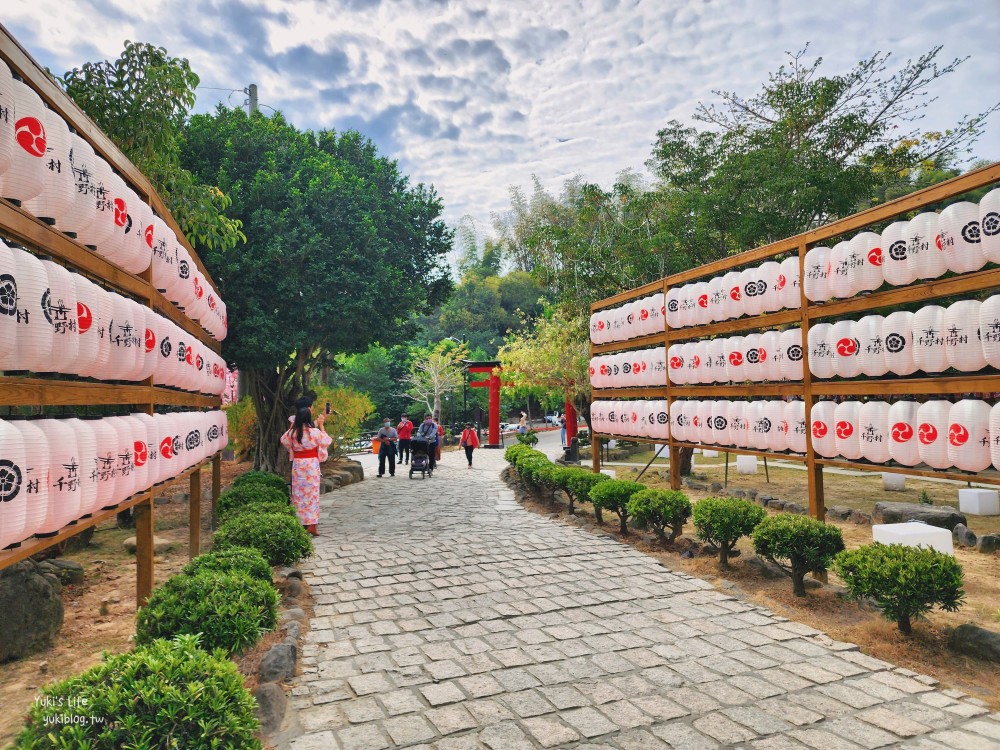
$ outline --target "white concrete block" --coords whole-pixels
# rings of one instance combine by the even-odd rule
[[[736,466],[738,474],[757,474],[757,457],[750,455],[736,455]]]
[[[716,458],[719,456],[719,452],[715,450],[705,449],[701,452],[705,458]]]
[[[600,473],[607,475],[613,479],[616,477],[616,471],[612,469],[602,469],[601,468]]]
[[[891,473],[885,472],[881,474],[883,483],[884,490],[889,491],[905,491],[905,476],[901,474]]]
[[[952,534],[949,530],[918,522],[906,522],[893,524],[876,524],[872,526],[873,541],[885,544],[902,544],[908,546],[931,548],[947,554],[954,555]]]
[[[693,450],[693,454],[698,454],[702,453],[702,449],[698,448],[694,448]]]
[[[994,490],[975,488],[959,489],[959,510],[963,513],[988,516],[1000,515],[1000,493]]]

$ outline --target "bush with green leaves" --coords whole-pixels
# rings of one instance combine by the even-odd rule
[[[932,549],[895,544],[887,545],[876,543],[837,554],[834,563],[836,572],[844,582],[850,597],[856,600],[872,598],[887,620],[895,620],[901,633],[911,634],[911,618],[923,616],[935,606],[950,612],[956,611],[964,604],[963,573],[961,566],[953,556]]]
[[[294,519],[298,519],[298,514],[294,506],[286,501],[280,504],[269,501],[263,501],[232,506],[216,514],[220,525],[239,515],[258,515],[262,513],[275,513],[281,515],[285,515]]]
[[[518,461],[517,468],[520,475],[526,482],[537,488],[543,488],[548,481],[550,472],[556,467],[543,455],[531,455],[523,457]]]
[[[286,498],[290,495],[288,484],[284,478],[278,475],[268,472],[254,470],[245,473],[235,478],[232,484],[232,488],[238,488],[250,485],[259,485],[271,487],[280,491],[284,494]]]
[[[767,517],[758,524],[751,535],[757,555],[776,564],[792,578],[794,595],[802,597],[806,596],[804,577],[808,573],[822,573],[829,568],[837,554],[844,550],[843,534],[838,527],[804,516],[784,513]]]
[[[519,443],[530,446],[537,444],[538,438],[536,431],[528,429],[524,434],[518,433],[516,434],[516,438]]]
[[[206,571],[229,573],[243,573],[254,579],[270,583],[272,582],[272,569],[258,550],[246,547],[232,547],[228,549],[213,551],[199,555],[189,562],[182,570],[183,574],[194,575]]]
[[[203,571],[194,575],[180,574],[173,576],[153,592],[147,603],[137,612],[136,643],[147,644],[158,638],[170,639],[178,635],[200,635],[200,642],[207,649],[222,649],[228,654],[240,653],[257,642],[264,633],[274,629],[277,622],[278,594],[271,583],[253,579],[246,573]]]
[[[710,543],[719,550],[719,562],[721,567],[728,568],[730,553],[739,539],[752,533],[755,528],[767,515],[763,508],[745,500],[731,497],[710,497],[697,502],[693,507],[693,519],[699,538]]]
[[[230,518],[220,525],[213,538],[214,550],[223,550],[235,547],[250,547],[258,550],[271,566],[290,565],[302,558],[311,555],[313,551],[312,538],[297,519],[281,513],[262,513],[258,515],[252,514],[239,514]]]
[[[611,510],[617,514],[620,520],[620,532],[623,536],[628,534],[627,521],[630,515],[628,508],[628,504],[632,496],[647,488],[641,483],[625,480],[612,479],[606,482],[602,482],[591,488],[589,495],[591,501],[596,508]]]
[[[254,735],[259,727],[255,712],[256,704],[235,664],[221,650],[211,654],[199,648],[197,636],[180,636],[173,640],[158,640],[122,654],[105,653],[102,663],[77,676],[47,686],[29,710],[26,725],[14,741],[14,750],[65,750],[82,747],[91,750],[159,750],[163,748],[261,750],[262,744]]]
[[[592,502],[590,494],[592,489],[599,484],[611,480],[610,476],[580,468],[580,469],[570,468],[568,476],[565,480],[565,488],[572,500],[581,503]],[[600,506],[594,505],[595,515],[598,524],[603,523],[603,518]],[[570,512],[573,512],[571,503]]]
[[[530,452],[537,452],[529,446],[519,443],[506,447],[504,454],[504,458],[508,463],[516,466],[517,461],[519,456],[525,455]]]
[[[253,483],[248,483],[238,487],[234,487],[220,494],[216,502],[216,513],[220,518],[233,511],[237,511],[252,506],[269,506],[278,507],[289,506],[289,496],[284,492],[266,485]]]
[[[663,543],[672,544],[681,533],[684,525],[691,515],[692,507],[689,498],[682,492],[674,490],[645,489],[632,496],[628,503],[628,511],[630,516],[652,528]],[[669,538],[665,532],[666,528],[670,530]]]

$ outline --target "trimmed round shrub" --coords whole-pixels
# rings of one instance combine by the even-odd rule
[[[235,517],[241,515],[258,515],[264,513],[275,513],[288,516],[292,518],[298,519],[298,514],[295,508],[289,502],[284,501],[280,504],[269,501],[261,501],[229,507],[230,508],[217,514],[219,525]]]
[[[627,520],[629,516],[628,504],[633,495],[646,489],[645,485],[637,482],[625,480],[610,479],[609,481],[602,482],[591,488],[589,495],[591,501],[596,508],[607,509],[616,513],[620,520],[620,534],[628,535]]]
[[[238,487],[234,487],[220,494],[216,502],[216,513],[220,518],[229,513],[251,506],[263,505],[272,506],[289,506],[289,497],[287,493],[262,484],[251,483]]]
[[[632,517],[654,529],[661,541],[672,544],[681,533],[684,525],[691,515],[692,506],[687,496],[680,491],[672,490],[645,489],[632,496],[628,503],[627,510]],[[665,532],[666,528],[670,530],[669,538]]]
[[[595,485],[611,480],[610,476],[580,468],[570,468],[565,479],[565,488],[571,499],[570,513],[573,512],[572,500],[580,503],[591,502],[590,491]],[[603,523],[601,508],[595,505],[595,515],[598,522]]]
[[[271,583],[253,579],[246,574],[205,571],[194,575],[179,574],[172,577],[154,591],[147,603],[137,612],[136,643],[147,644],[158,638],[168,639],[180,635],[200,635],[200,643],[207,649],[222,649],[228,654],[239,653],[256,643],[263,633],[274,629],[277,622],[278,594]]]
[[[517,433],[516,438],[519,443],[530,446],[537,444],[538,438],[536,431],[530,429],[524,434]]]
[[[311,537],[298,520],[287,515],[276,513],[263,513],[261,514],[239,514],[224,522],[215,533],[213,540],[215,550],[223,550],[234,547],[250,547],[258,550],[271,566],[290,565],[302,558],[311,555],[313,550]]]
[[[194,575],[205,571],[227,573],[243,573],[254,579],[268,583],[272,583],[272,569],[258,550],[245,547],[232,547],[226,550],[214,551],[199,555],[189,562],[183,569],[183,574]]]
[[[284,478],[273,473],[255,470],[247,472],[235,478],[232,484],[233,489],[251,485],[265,486],[273,488],[283,493],[286,498],[290,495],[288,484]]]
[[[530,451],[534,451],[530,447],[520,443],[518,443],[510,446],[505,449],[504,456],[505,461],[515,466],[516,464],[518,456]]]
[[[518,462],[517,467],[519,473],[524,480],[530,484],[538,488],[544,487],[548,483],[550,472],[556,467],[545,456],[541,455],[536,456],[532,455],[523,458]]]
[[[710,497],[697,502],[693,507],[693,519],[699,537],[718,548],[720,567],[729,568],[729,555],[739,538],[750,535],[754,529],[767,515],[763,508],[745,500],[731,497]]]
[[[874,600],[886,619],[896,621],[901,632],[908,635],[912,632],[911,618],[923,616],[935,606],[947,611],[958,611],[964,602],[963,573],[961,566],[952,556],[932,549],[895,544],[887,545],[876,543],[839,553],[834,560],[835,570],[844,582],[850,597],[856,600],[868,598]]]
[[[103,662],[80,675],[47,686],[29,710],[27,724],[14,741],[15,750],[64,750],[72,747],[93,750],[149,749],[160,748],[259,750],[263,747],[254,734],[259,727],[255,712],[256,704],[236,667],[220,650],[211,654],[199,648],[196,636],[181,636],[171,641],[159,640],[120,655],[105,654]]]
[[[844,550],[843,534],[839,528],[808,517],[784,513],[767,517],[757,525],[752,535],[755,550],[758,555],[776,564],[792,577],[794,595],[806,597],[804,578],[808,572],[821,573],[828,569],[837,553]]]

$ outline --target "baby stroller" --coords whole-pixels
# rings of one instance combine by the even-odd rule
[[[420,472],[422,477],[431,476],[433,471],[430,461],[430,452],[433,448],[433,444],[425,440],[418,438],[413,438],[411,442],[411,454],[409,476],[412,480],[415,471]]]

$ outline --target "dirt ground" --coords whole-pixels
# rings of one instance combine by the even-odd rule
[[[135,628],[135,556],[123,550],[122,541],[135,534],[134,529],[118,529],[113,519],[98,526],[87,549],[64,556],[84,566],[84,584],[64,586],[62,594],[66,619],[51,648],[18,661],[0,665],[0,734],[0,747],[6,747],[20,729],[31,704],[43,685],[78,674],[100,662],[102,652],[120,653],[130,650]],[[189,479],[167,484],[160,495],[170,500],[154,506],[154,534],[174,542],[171,550],[155,557],[155,586],[181,570],[188,561],[188,502],[181,496],[189,490]],[[211,544],[210,506],[205,497],[211,488],[211,472],[207,468],[202,475],[202,549]],[[222,486],[227,487],[235,477],[249,469],[251,464],[223,462],[222,467]]]
[[[972,550],[956,549],[956,558],[964,568],[966,603],[958,613],[934,611],[925,619],[914,621],[912,637],[901,636],[894,622],[887,622],[878,611],[869,610],[839,596],[841,582],[831,570],[827,586],[809,590],[806,599],[793,596],[790,578],[766,579],[745,561],[754,555],[751,541],[744,537],[739,543],[740,556],[731,560],[731,570],[721,572],[716,558],[701,555],[691,522],[673,549],[664,547],[651,534],[635,530],[622,540],[657,558],[667,567],[701,577],[727,593],[744,597],[785,617],[811,625],[837,639],[858,644],[865,654],[935,677],[946,687],[953,687],[986,701],[995,710],[1000,710],[1000,672],[994,664],[959,655],[948,648],[948,635],[952,627],[968,622],[1000,631],[1000,625],[995,618],[1000,602],[1000,554],[985,555]],[[870,510],[875,501],[868,477],[828,476],[827,505],[849,505]],[[753,488],[763,493],[805,504],[805,498],[793,495],[793,487],[800,482],[804,492],[805,472],[771,469],[771,485],[765,483],[761,466],[759,476],[730,483],[729,488]],[[554,503],[534,498],[520,500],[527,509],[570,523],[564,496],[558,492]],[[620,538],[617,515],[604,513],[604,526],[595,526],[592,506],[586,504],[575,511],[584,521],[583,528]],[[871,526],[837,522],[849,549],[871,542]],[[956,487],[923,482],[932,498],[957,497]],[[998,529],[997,519],[970,519],[970,527],[978,532]],[[915,501],[922,488],[909,488],[907,493],[885,493],[890,500]],[[696,457],[695,473],[705,473],[715,482],[713,472],[723,470],[706,467],[706,460]],[[641,480],[653,486],[669,486],[661,478],[647,474]],[[633,479],[638,471],[619,467],[617,477]],[[693,502],[714,493],[684,490]],[[697,554],[691,559],[682,558],[680,554],[689,548]],[[731,481],[735,472],[734,461],[730,467]],[[879,491],[882,483],[875,474]]]

